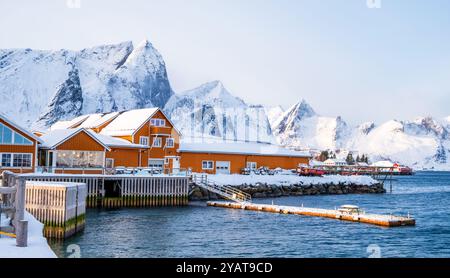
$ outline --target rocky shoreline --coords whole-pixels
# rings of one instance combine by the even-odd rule
[[[326,184],[310,185],[296,184],[283,186],[259,183],[252,185],[248,185],[246,184],[238,186],[232,186],[249,194],[254,198],[274,198],[288,196],[328,195],[359,194],[382,194],[386,192],[382,183],[378,183],[371,185],[349,184]],[[221,199],[218,195],[210,192],[196,185],[195,184],[192,193],[189,197],[189,201],[204,201]]]

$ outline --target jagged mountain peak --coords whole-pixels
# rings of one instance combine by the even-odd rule
[[[390,120],[382,124],[377,128],[388,132],[392,132],[390,131],[397,132],[404,132],[404,124],[402,121],[396,120]]]
[[[165,67],[164,61],[161,55],[155,47],[147,40],[143,40],[142,42],[137,45],[129,55],[123,65],[123,68],[126,70],[131,67],[133,68],[149,70],[158,70],[163,67]],[[120,71],[122,67],[117,70]]]
[[[409,133],[417,135],[431,135],[444,140],[450,138],[449,132],[445,126],[445,122],[444,124],[437,121],[431,116],[426,116],[424,117],[419,117],[415,118],[412,122],[405,122],[405,130]]]
[[[136,48],[138,49],[141,48],[153,48],[153,44],[146,38],[144,38],[137,46]]]
[[[366,122],[357,126],[357,130],[362,134],[366,135],[370,133],[376,126],[374,122]]]
[[[193,89],[180,93],[176,98],[189,98],[199,103],[205,104],[206,103],[221,107],[222,108],[226,108],[241,107],[246,106],[245,102],[240,98],[233,95],[227,90],[221,81],[216,80],[201,85]]]
[[[28,49],[6,50],[0,50],[0,96],[2,100],[0,104],[0,109],[25,126],[39,126],[44,129],[47,124],[53,122],[73,116],[74,111],[69,111],[71,107],[76,107],[76,113],[88,114],[92,113],[141,108],[153,106],[163,107],[173,93],[168,79],[164,61],[159,53],[147,40],[135,47],[131,41],[114,44],[97,46],[76,51],[70,50],[34,50]],[[78,83],[75,76],[79,78],[79,86],[72,85]]]
[[[225,87],[222,82],[218,80],[214,80],[214,81],[207,82],[193,89],[191,89],[181,93],[183,95],[196,95],[194,94],[201,96],[209,94],[218,97],[222,94],[230,94]]]
[[[302,99],[298,102],[298,103],[291,107],[288,111],[291,115],[293,115],[300,120],[306,118],[312,117],[317,115],[313,108],[310,105],[306,100]]]
[[[264,107],[260,105],[251,105],[247,104],[241,99],[231,94],[220,81],[215,80],[201,85],[195,88],[172,96],[164,108],[165,112],[182,132],[187,141],[191,138],[208,137],[212,140],[229,140],[246,141],[275,142],[272,132],[270,124],[266,115]]]
[[[279,132],[283,132],[290,127],[292,128],[295,122],[304,120],[304,119],[313,117],[317,115],[311,106],[303,99],[288,109],[275,121],[274,120],[273,126],[275,129],[279,129]]]

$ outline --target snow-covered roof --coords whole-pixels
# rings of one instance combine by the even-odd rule
[[[324,161],[324,164],[347,164],[346,160],[342,159],[326,159],[328,160]]]
[[[97,121],[102,118],[103,114],[90,114],[79,126],[79,127],[84,128],[91,128],[93,123],[95,123]]]
[[[384,161],[379,161],[372,164],[371,166],[380,167],[393,167],[394,165],[394,163],[390,161],[386,161],[388,160]]]
[[[302,157],[308,157],[312,156],[309,153],[290,150],[277,145],[258,143],[230,142],[225,142],[207,143],[203,142],[193,143],[182,142],[180,145],[179,152],[207,153],[214,153],[254,155],[277,156]]]
[[[124,139],[112,137],[107,135],[99,134],[92,131],[88,131],[100,141],[109,147],[117,147],[134,148],[138,148],[142,149],[143,148],[149,148],[149,146],[137,144],[134,144]]]
[[[89,115],[89,116],[79,127],[91,129],[91,128],[95,128],[99,127],[118,116],[121,113],[117,112],[111,112],[113,113],[101,114],[95,114]]]
[[[76,135],[81,132],[85,132],[87,134],[104,147],[109,150],[109,147],[103,142],[98,139],[95,132],[81,128],[76,128],[78,129],[60,129],[51,131],[40,137],[43,142],[42,147],[43,148],[53,149]]]
[[[82,115],[71,120],[65,121],[59,121],[53,124],[50,128],[51,131],[55,130],[68,129],[72,128],[79,125],[80,124],[86,120],[90,115]]]
[[[324,164],[325,163],[317,160],[310,160],[310,166],[323,166]]]
[[[112,137],[107,135],[99,134],[91,130],[80,128],[75,129],[69,129],[55,130],[50,132],[46,134],[41,137],[44,142],[42,146],[44,148],[54,149],[56,147],[66,141],[80,132],[84,131],[85,132],[100,144],[104,146],[108,149],[111,147],[137,148],[148,148],[148,146],[138,144],[134,144],[126,140]]]
[[[149,120],[160,108],[148,108],[146,109],[130,110],[122,113],[118,116],[109,124],[101,131],[101,134],[113,136],[122,136],[131,135]]]
[[[38,142],[41,143],[43,142],[40,137],[37,136],[31,132],[17,124],[13,121],[8,118],[3,114],[0,111],[0,119],[12,126],[21,132],[32,138]]]

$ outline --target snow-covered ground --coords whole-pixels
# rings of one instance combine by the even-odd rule
[[[282,186],[296,185],[301,184],[306,186],[309,185],[333,184],[337,185],[342,184],[374,185],[379,182],[368,176],[345,176],[333,175],[321,177],[305,177],[294,175],[280,175],[280,174],[271,176],[269,175],[232,175],[218,174],[216,175],[208,175],[208,179],[220,185],[230,185],[234,186],[245,185],[254,185],[258,183]]]
[[[7,237],[2,235],[0,238],[0,258],[56,258],[56,256],[49,246],[46,239],[43,235],[43,224],[38,221],[30,214],[27,211],[25,214],[25,219],[28,220],[28,247],[16,247],[16,239]]]

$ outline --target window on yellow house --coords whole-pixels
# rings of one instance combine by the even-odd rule
[[[153,142],[152,146],[155,147],[159,148],[162,147],[162,138],[156,137],[153,138]]]
[[[174,138],[167,138],[166,141],[166,147],[169,148],[173,148],[174,146]]]

